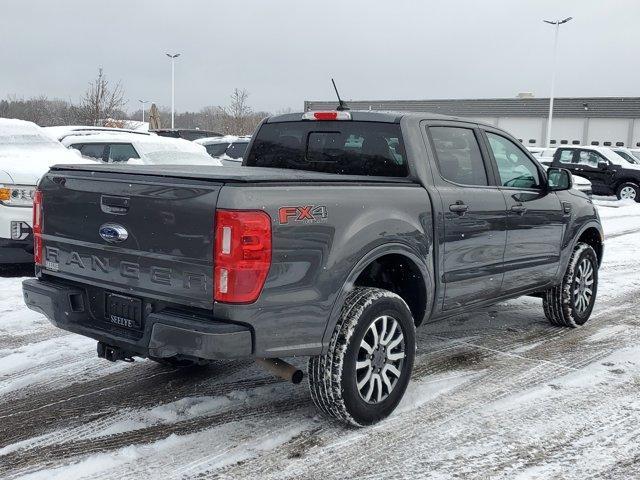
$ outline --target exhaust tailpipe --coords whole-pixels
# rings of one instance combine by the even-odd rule
[[[255,361],[264,368],[279,377],[294,384],[300,384],[304,376],[303,371],[285,361],[277,358],[271,358],[267,359],[263,358],[259,358]]]

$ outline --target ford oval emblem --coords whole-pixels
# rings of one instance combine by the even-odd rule
[[[125,227],[121,225],[110,223],[106,223],[101,226],[99,230],[99,234],[105,241],[113,243],[124,241],[128,238],[128,232]]]

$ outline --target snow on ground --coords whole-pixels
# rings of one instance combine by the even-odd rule
[[[0,278],[0,478],[58,479],[157,478],[279,478],[494,478],[503,479],[570,478],[640,478],[640,318],[640,205],[596,198],[606,233],[605,259],[601,271],[597,304],[591,322],[577,330],[553,328],[544,319],[540,299],[521,298],[419,329],[417,358],[411,385],[397,411],[382,423],[365,429],[344,428],[317,415],[305,385],[293,386],[273,377],[250,362],[219,362],[209,368],[177,371],[148,361],[112,364],[96,358],[94,341],[55,329],[44,318],[23,306],[19,278]]]

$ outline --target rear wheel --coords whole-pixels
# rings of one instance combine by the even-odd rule
[[[346,300],[331,340],[328,352],[324,355],[311,358],[309,362],[309,384],[313,401],[323,413],[342,422],[357,426],[363,426],[375,423],[388,416],[397,406],[405,392],[411,373],[415,356],[415,327],[410,310],[402,298],[391,292],[377,288],[359,287],[352,292]]]
[[[559,326],[577,327],[586,323],[592,312],[596,298],[598,282],[598,261],[596,253],[591,246],[585,243],[578,243],[573,252],[561,284],[545,292],[543,299],[543,304],[545,315],[552,324]]]
[[[631,182],[627,182],[620,185],[617,190],[616,194],[618,199],[623,200],[635,200],[636,202],[640,202],[640,187],[636,184]]]

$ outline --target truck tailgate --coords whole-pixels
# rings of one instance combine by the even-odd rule
[[[169,301],[202,308],[213,308],[213,226],[216,203],[222,183],[152,176],[132,176],[125,173],[107,173],[51,170],[40,183],[43,199],[43,214],[44,274],[56,276],[130,295]]]

